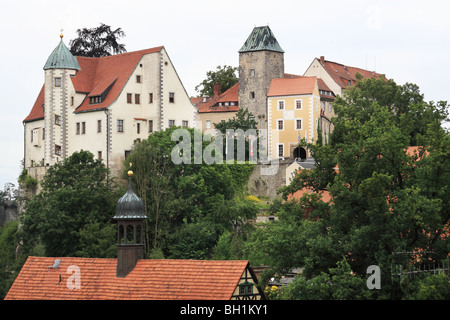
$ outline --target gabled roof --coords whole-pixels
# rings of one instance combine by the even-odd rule
[[[230,299],[243,273],[248,265],[248,261],[232,261],[202,260],[142,259],[138,261],[134,269],[125,277],[116,277],[117,259],[63,257],[59,258],[41,257],[29,257],[25,263],[6,296],[4,300],[30,300],[34,299],[53,300],[198,300],[226,300]],[[73,288],[76,284],[74,270],[79,270],[79,288]],[[61,260],[57,269],[51,268],[57,259]]]
[[[277,78],[272,80],[267,96],[269,97],[278,96],[298,95],[305,94],[312,94],[315,88],[317,81],[317,77],[299,77],[295,78]]]
[[[239,53],[254,51],[263,51],[263,50],[279,52],[284,53],[284,52],[280,46],[274,35],[269,27],[270,26],[264,26],[260,27],[255,27],[249,36],[244,44],[239,51]]]
[[[343,88],[354,85],[357,81],[356,75],[357,73],[361,74],[364,79],[369,78],[379,78],[383,75],[372,71],[371,71],[355,67],[348,66],[338,63],[326,60],[322,57],[316,59],[325,69],[327,72],[340,87]]]
[[[199,113],[216,112],[237,112],[239,109],[238,103],[239,101],[239,83],[236,84],[224,92],[219,95],[212,98],[208,99],[204,102],[201,100],[197,101],[196,105]],[[225,103],[235,102],[234,106],[228,104],[226,107]],[[195,101],[191,99],[191,101]]]
[[[75,57],[81,69],[71,79],[76,92],[87,94],[87,98],[82,103],[74,112],[81,112],[105,109],[116,100],[141,59],[144,55],[159,52],[164,48],[162,46],[153,48],[121,54],[98,58],[82,57]],[[44,103],[44,87],[43,87],[30,113],[23,121],[26,122],[44,118],[44,110],[42,107]],[[89,97],[103,96],[101,103],[93,104],[89,104]]]

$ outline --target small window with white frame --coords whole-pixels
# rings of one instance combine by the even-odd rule
[[[280,158],[284,157],[284,144],[278,144],[278,157],[282,157]]]
[[[283,100],[279,100],[278,103],[278,110],[284,110],[285,101]]]
[[[278,121],[277,119],[277,130],[280,131],[284,130],[284,120],[279,119]]]
[[[302,101],[301,99],[297,99],[296,101],[295,99],[295,109],[299,110],[302,109]]]
[[[295,119],[295,129],[298,130],[302,129],[302,119]]]

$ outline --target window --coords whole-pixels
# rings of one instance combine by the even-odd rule
[[[80,133],[80,122],[77,122],[76,125],[76,135],[79,135]]]
[[[45,140],[45,128],[43,128],[42,131],[42,140]]]
[[[124,121],[122,120],[117,120],[117,132],[124,132]]]
[[[101,133],[102,129],[102,120],[98,120],[97,123],[97,132],[100,133]]]
[[[141,75],[136,75],[136,81],[137,83],[141,83]]]
[[[169,95],[169,101],[170,103],[174,103],[175,101],[174,102],[174,97],[175,93],[170,92]]]
[[[284,100],[280,100],[279,102],[278,100],[278,110],[284,110]]]
[[[54,86],[57,87],[61,87],[61,78],[58,77],[54,79]]]
[[[296,119],[295,122],[295,129],[299,130],[302,129],[302,120],[300,119]]]
[[[284,146],[283,144],[279,144],[278,147],[278,157],[284,157]]]
[[[302,109],[302,100],[295,100],[295,103],[296,109]]]
[[[89,97],[89,104],[98,104],[102,102],[101,96],[92,96],[94,97]]]
[[[125,159],[127,159],[131,153],[131,151],[129,150],[125,150],[124,155]]]
[[[33,135],[33,130],[31,130],[31,138],[30,142],[33,142],[33,138],[34,134]]]
[[[149,120],[148,123],[148,132],[151,133],[153,132],[153,120]]]
[[[331,114],[332,110],[332,104],[331,101],[328,105],[329,107],[329,111]]]
[[[149,102],[150,104],[153,103],[153,93],[149,93]]]
[[[188,121],[187,120],[183,120],[182,123],[182,127],[184,128],[188,128]]]
[[[250,92],[250,98],[253,99],[255,98],[255,92]]]
[[[254,77],[255,75],[255,69],[250,69],[250,77]]]
[[[132,102],[132,94],[131,93],[127,93],[127,103],[131,104]]]
[[[278,120],[278,124],[277,126],[278,130],[284,130],[284,121],[282,120]]]
[[[61,116],[57,115],[55,115],[55,124],[57,125],[61,125]]]
[[[211,128],[211,120],[206,120],[206,127],[207,129]]]
[[[98,151],[98,159],[101,160],[102,158],[102,151]]]
[[[137,127],[136,125],[137,130],[137,134],[140,134],[140,123],[137,123]]]
[[[81,134],[85,134],[86,132],[86,123],[84,122],[82,122],[81,130]]]
[[[55,155],[57,155],[61,156],[61,146],[59,145],[55,145]]]
[[[74,106],[74,98],[75,97],[71,96],[71,106]]]
[[[175,120],[169,120],[168,123],[169,128],[173,127],[174,125],[175,127]]]
[[[140,94],[135,94],[135,104],[140,104]]]

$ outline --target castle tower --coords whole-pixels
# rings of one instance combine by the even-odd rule
[[[81,70],[77,60],[65,45],[63,41],[62,33],[60,42],[48,58],[44,67],[45,75],[45,96],[44,104],[45,134],[44,165],[52,165],[60,160],[65,159],[68,155],[68,134],[69,100],[70,92],[73,91],[73,86],[69,77],[76,75],[77,70]]]
[[[272,32],[267,25],[262,27],[255,27],[246,41],[239,51],[239,106],[244,109],[246,108],[254,115],[258,125],[258,129],[267,129],[267,95],[272,79],[284,77],[284,52],[278,43]]]
[[[144,254],[144,230],[143,226],[144,220],[148,218],[145,214],[144,202],[134,193],[131,182],[132,171],[128,171],[129,181],[128,189],[124,195],[119,200],[116,207],[116,215],[112,218],[117,221],[118,234],[117,249],[117,266],[116,275],[119,277],[124,277],[133,270],[138,260],[143,258]]]

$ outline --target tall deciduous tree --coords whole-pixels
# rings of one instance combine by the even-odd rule
[[[239,81],[236,75],[238,68],[225,65],[221,66],[219,65],[215,71],[208,71],[206,74],[207,78],[200,83],[200,84],[195,87],[195,89],[199,94],[199,96],[214,96],[214,86],[217,82],[221,87],[221,91],[224,92],[230,88],[234,85]]]
[[[124,31],[120,28],[112,30],[110,26],[100,23],[100,26],[95,28],[88,28],[78,29],[77,32],[78,37],[70,41],[69,45],[71,53],[75,56],[94,57],[103,57],[126,52],[125,45],[118,42],[120,38],[124,37],[125,35]]]
[[[120,195],[115,192],[111,184],[111,179],[107,179],[108,170],[100,160],[94,160],[93,154],[87,151],[82,151],[74,153],[63,161],[56,164],[49,168],[42,182],[42,191],[28,202],[25,210],[21,217],[22,225],[20,234],[23,242],[23,250],[31,250],[39,239],[44,244],[46,256],[76,256],[115,257],[116,251],[112,249],[115,245],[115,225],[112,219],[114,212],[115,205]]]
[[[364,277],[369,265],[378,265],[381,270],[382,290],[377,292],[378,297],[401,298],[401,290],[393,286],[391,271],[393,265],[437,260],[447,258],[449,242],[449,183],[450,165],[448,156],[450,151],[449,135],[440,124],[446,118],[445,101],[437,104],[424,101],[416,86],[410,85],[399,86],[392,81],[371,79],[360,81],[357,85],[347,92],[346,100],[339,98],[334,103],[337,116],[331,144],[326,146],[307,144],[316,161],[316,169],[299,171],[290,185],[280,190],[286,201],[281,208],[279,222],[257,231],[250,246],[254,261],[270,262],[276,272],[282,273],[294,267],[304,267],[303,276],[311,280],[330,272],[344,257],[356,276]],[[322,201],[319,193],[305,194],[301,199],[289,201],[291,194],[306,187],[331,193],[331,201],[327,203]],[[293,243],[298,249],[287,255]]]

